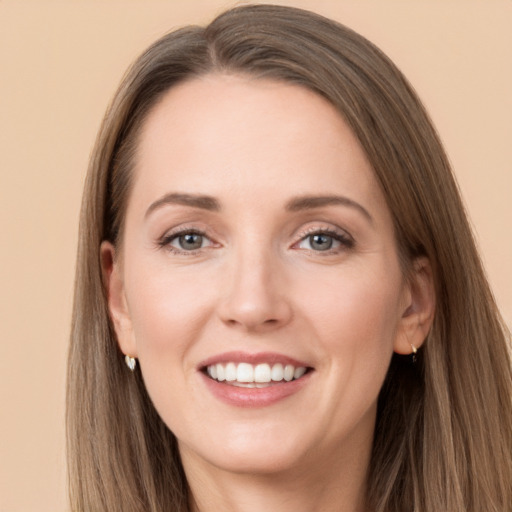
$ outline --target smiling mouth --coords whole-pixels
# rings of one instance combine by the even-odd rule
[[[254,388],[262,388],[284,383],[291,382],[299,379],[312,370],[312,368],[301,366],[295,366],[291,364],[284,365],[280,363],[273,364],[263,363],[257,364],[228,362],[209,365],[203,368],[203,372],[215,381],[237,387]]]

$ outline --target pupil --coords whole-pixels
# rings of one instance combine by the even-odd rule
[[[202,244],[202,236],[195,234],[186,234],[179,237],[180,246],[184,249],[190,250],[197,249],[201,248]]]
[[[331,248],[333,243],[332,237],[325,235],[317,234],[310,237],[310,244],[313,249],[321,250],[327,250]]]

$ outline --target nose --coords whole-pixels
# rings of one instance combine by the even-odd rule
[[[244,251],[244,254],[239,254],[234,257],[228,277],[222,286],[226,288],[223,295],[218,308],[218,315],[225,324],[249,332],[264,332],[282,327],[288,324],[292,317],[292,307],[288,296],[289,290],[280,266],[269,250],[258,252]]]

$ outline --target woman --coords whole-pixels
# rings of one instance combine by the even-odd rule
[[[73,510],[144,511],[258,510],[393,511],[505,511],[512,502],[512,382],[507,333],[489,290],[447,159],[425,111],[403,76],[376,47],[345,27],[308,12],[290,8],[260,5],[240,7],[224,13],[205,28],[188,27],[161,38],[133,64],[108,110],[93,154],[83,200],[73,327],[69,363],[68,418],[70,491]]]

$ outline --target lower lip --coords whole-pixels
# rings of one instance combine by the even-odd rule
[[[214,380],[201,372],[200,374],[210,392],[218,399],[226,404],[238,407],[253,408],[263,407],[271,405],[285,399],[298,392],[307,384],[313,372],[310,371],[299,379],[287,382],[278,383],[261,388],[252,388],[238,387]]]

